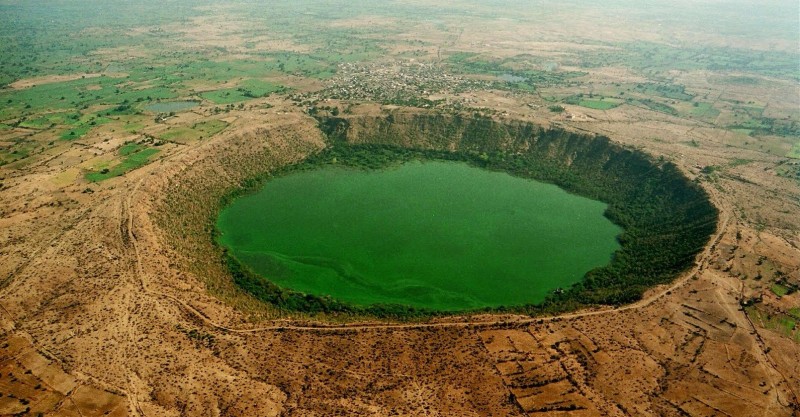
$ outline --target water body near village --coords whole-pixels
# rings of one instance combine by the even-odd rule
[[[396,304],[437,311],[456,311],[537,303],[558,288],[566,288],[582,279],[586,272],[609,263],[619,246],[617,237],[623,230],[603,215],[607,204],[567,192],[554,185],[451,161],[411,161],[382,169],[366,170],[332,166],[291,173],[272,179],[254,193],[237,198],[221,211],[217,222],[218,240],[239,262],[283,288],[331,298],[357,305]]]

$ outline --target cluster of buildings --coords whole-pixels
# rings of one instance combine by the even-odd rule
[[[463,92],[490,89],[493,82],[468,78],[450,72],[442,64],[410,60],[399,62],[384,62],[365,64],[345,63],[340,65],[336,76],[329,81],[329,86],[322,90],[304,95],[304,101],[316,102],[322,99],[333,99],[351,101],[370,101],[385,104],[392,104],[421,107],[459,107],[465,104],[453,96]]]

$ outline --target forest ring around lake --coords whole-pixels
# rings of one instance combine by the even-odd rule
[[[701,186],[688,178],[673,163],[618,144],[603,136],[591,136],[514,120],[500,120],[475,115],[443,114],[413,110],[397,110],[378,115],[316,116],[325,144],[324,149],[308,149],[302,157],[289,163],[267,164],[254,159],[256,167],[243,172],[237,184],[215,187],[216,203],[203,213],[207,242],[235,287],[274,311],[311,317],[382,318],[405,320],[423,319],[450,313],[398,304],[380,304],[358,306],[329,297],[313,295],[280,287],[236,260],[225,247],[216,243],[219,231],[215,227],[219,212],[237,197],[255,192],[272,178],[301,170],[311,170],[334,164],[364,169],[380,169],[390,165],[416,160],[460,161],[476,167],[553,184],[571,193],[607,204],[605,216],[624,231],[618,237],[619,247],[608,264],[591,270],[577,283],[548,295],[542,302],[478,309],[469,312],[521,313],[534,316],[559,313],[600,305],[617,306],[638,301],[648,288],[669,282],[694,265],[695,257],[705,246],[716,229],[718,212]],[[271,158],[267,153],[259,158]]]

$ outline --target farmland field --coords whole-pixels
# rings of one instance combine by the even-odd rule
[[[160,102],[148,105],[144,109],[148,111],[162,113],[177,112],[189,109],[194,107],[198,105],[199,103],[195,101],[169,101],[165,102]]]
[[[130,171],[138,168],[147,164],[153,156],[159,152],[159,149],[149,148],[145,148],[135,145],[127,145],[119,150],[120,154],[125,157],[118,163],[96,172],[88,172],[85,176],[88,181],[93,182],[97,182],[122,175]]]
[[[578,102],[578,105],[589,108],[593,109],[604,110],[608,110],[617,107],[622,102],[621,100],[605,99],[603,100],[582,100]]]

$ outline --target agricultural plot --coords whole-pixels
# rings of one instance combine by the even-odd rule
[[[493,88],[528,91],[535,91],[538,87],[561,85],[566,83],[573,79],[587,74],[583,72],[571,71],[558,71],[550,68],[546,63],[533,69],[531,64],[527,62],[527,56],[518,56],[500,60],[484,57],[474,53],[462,52],[454,52],[446,60],[449,69],[455,73],[474,75],[490,75],[496,77],[500,80],[494,84]]]
[[[98,126],[112,122],[114,119],[96,114],[89,114],[87,115],[81,116],[76,119],[74,118],[70,119],[68,124],[70,127],[64,130],[59,136],[60,139],[65,140],[75,140],[79,139],[89,132],[92,129]]]
[[[146,127],[144,120],[140,120],[135,118],[130,119],[125,121],[122,127],[125,132],[136,133],[140,131]]]
[[[104,180],[122,175],[130,171],[145,165],[150,162],[151,157],[158,153],[158,149],[146,147],[138,144],[125,144],[119,151],[119,155],[125,157],[124,159],[115,165],[103,168],[98,171],[89,172],[85,174],[85,178],[91,182],[99,182]]]
[[[634,91],[649,96],[659,96],[665,98],[681,101],[689,101],[691,100],[696,96],[686,93],[684,85],[667,84],[645,83],[645,84],[636,84]]]
[[[783,285],[777,283],[772,285],[771,289],[773,293],[779,297],[781,297],[789,293],[789,288]]]
[[[336,72],[336,65],[325,60],[324,56],[292,53],[277,53],[266,56],[272,60],[266,64],[266,68],[272,71],[320,79],[326,79],[332,77]]]
[[[673,107],[667,104],[657,101],[650,99],[642,99],[635,102],[651,110],[671,115],[677,115],[678,111]]]
[[[281,86],[267,82],[252,79],[241,82],[237,88],[233,88],[223,89],[205,92],[200,94],[200,96],[216,104],[229,104],[268,96],[269,94],[286,90]]]
[[[800,136],[800,124],[796,121],[788,119],[778,119],[760,116],[755,116],[748,112],[743,112],[736,108],[733,118],[732,123],[728,125],[728,129],[739,131],[748,131],[750,136],[760,136],[771,135],[794,139]]]
[[[21,122],[18,126],[23,128],[39,130],[43,130],[48,128],[52,126],[53,124],[48,118],[44,117],[40,117],[35,119],[25,120]]]
[[[24,137],[17,137],[9,140],[0,147],[0,166],[4,165],[24,159],[31,155],[38,144]]]
[[[2,117],[7,118],[19,117],[44,111],[83,109],[96,105],[124,105],[128,103],[172,98],[176,96],[174,92],[166,88],[132,84],[124,84],[124,80],[108,77],[98,77],[100,78],[82,79],[34,86],[25,89],[0,92],[0,101],[5,103]]]
[[[694,102],[691,109],[689,111],[689,115],[699,118],[704,119],[713,119],[717,117],[721,112],[712,105],[714,104],[703,102]]]
[[[212,119],[194,124],[190,127],[178,127],[168,130],[159,136],[161,140],[181,143],[185,143],[191,141],[208,138],[216,134],[225,129],[228,125],[225,121]]]
[[[646,73],[662,73],[671,70],[693,71],[698,70],[721,71],[745,71],[768,76],[797,78],[797,69],[796,56],[775,51],[756,51],[736,48],[708,46],[700,47],[681,47],[642,41],[637,42],[617,43],[614,51],[602,51],[584,55],[581,65],[588,68],[610,65],[619,65]]]
[[[159,67],[140,67],[131,72],[131,80],[143,82],[155,79],[162,85],[170,85],[174,88],[180,88],[187,84],[198,81],[223,82],[236,79],[261,77],[273,71],[270,63],[263,60],[248,59],[222,60],[211,60],[201,55],[185,55],[180,62],[172,63]]]
[[[167,101],[165,102],[159,102],[147,105],[144,109],[149,112],[162,113],[167,113],[184,111],[190,109],[199,105],[199,101]]]
[[[756,306],[751,306],[744,309],[748,316],[761,327],[774,331],[800,343],[800,327],[797,326],[799,318],[790,314],[781,314],[769,313],[760,309]]]
[[[580,94],[572,96],[563,99],[563,103],[575,105],[598,110],[607,110],[615,108],[625,102],[623,99],[611,98],[595,95],[587,95]]]
[[[799,159],[800,159],[800,140],[797,140],[794,144],[789,152],[788,152],[786,156],[790,158]]]
[[[579,106],[600,110],[608,110],[614,108],[618,106],[624,102],[623,100],[615,99],[610,99],[602,98],[600,99],[590,99],[580,100],[578,103]]]
[[[86,125],[82,125],[77,127],[65,130],[60,134],[59,138],[63,140],[75,140],[79,139],[89,132],[93,126]]]

